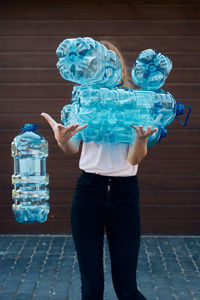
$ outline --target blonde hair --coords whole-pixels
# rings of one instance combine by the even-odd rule
[[[134,87],[134,86],[130,79],[128,75],[127,66],[124,58],[121,53],[121,52],[114,44],[109,41],[104,40],[100,40],[102,41],[98,41],[101,43],[109,49],[115,52],[120,58],[121,66],[122,70],[121,74],[121,78],[123,81],[123,87],[127,87],[133,89]]]

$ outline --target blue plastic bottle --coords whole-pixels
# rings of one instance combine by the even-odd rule
[[[165,55],[162,54],[155,50],[151,49],[148,49],[141,52],[136,60],[136,61],[133,66],[131,73],[133,82],[137,85],[143,89],[148,90],[156,90],[160,88],[164,83],[168,75],[172,68],[172,63],[170,59]]]
[[[155,131],[151,136],[149,136],[147,144],[148,147],[151,147],[155,145],[156,143],[161,141],[161,139],[167,136],[167,130],[165,128],[159,127],[156,133]]]
[[[133,89],[116,87],[117,82],[119,87],[120,78],[117,67],[117,60],[113,60],[114,62],[113,72],[116,73],[116,77],[112,74],[110,79],[104,74],[99,71],[105,71],[107,67],[111,66],[111,59],[107,60],[107,54],[110,50],[102,48],[103,45],[89,38],[72,39],[64,40],[58,48],[57,53],[59,58],[58,67],[62,76],[67,80],[73,81],[82,84],[74,87],[72,95],[72,104],[64,106],[61,115],[61,121],[66,125],[77,123],[83,124],[88,122],[88,126],[83,130],[77,133],[74,138],[80,139],[86,142],[94,141],[96,143],[134,143],[135,132],[130,125],[143,125],[146,130],[147,126],[157,127],[158,131],[149,138],[148,146],[152,146],[159,140],[166,135],[166,127],[179,115],[184,113],[186,105],[176,102],[172,95],[160,88],[164,83],[172,67],[172,62],[168,57],[152,49],[145,50],[140,53],[132,69],[132,78],[134,83],[138,85],[141,89]],[[191,111],[191,107],[187,106],[189,110],[184,124],[181,120],[179,120],[185,127]],[[95,61],[95,68],[91,68],[93,58]],[[97,69],[96,61],[100,65]],[[116,78],[119,80],[113,81],[112,78]],[[82,50],[84,54],[81,54]]]
[[[49,212],[49,205],[48,201],[49,197],[49,191],[47,187],[50,178],[46,172],[46,158],[48,155],[48,143],[41,134],[36,131],[39,125],[29,124],[25,124],[20,134],[15,137],[11,145],[11,154],[14,160],[14,173],[12,176],[12,183],[15,187],[12,191],[12,196],[14,203],[12,209],[16,219],[20,223],[45,222]]]
[[[151,137],[150,140],[149,145],[154,145],[153,138],[155,142],[165,135],[159,130],[163,129],[171,123],[176,116],[184,113],[184,105],[177,103],[171,94],[163,90],[160,90],[156,92],[137,89],[133,90],[126,88],[117,88],[113,89],[105,88],[93,88],[95,87],[80,85],[82,86],[75,86],[73,91],[72,104],[64,106],[64,107],[61,113],[61,120],[65,126],[66,125],[77,123],[83,124],[88,123],[86,128],[75,135],[76,138],[88,142],[93,141],[97,143],[133,143],[135,136],[135,132],[130,125],[143,125],[146,130],[147,126],[158,127],[158,132]]]
[[[59,46],[56,51],[59,60],[57,64],[60,74],[64,79],[81,84],[91,85],[95,85],[107,87],[113,87],[117,85],[121,80],[121,68],[120,59],[118,55],[113,51],[108,49],[102,44],[88,37],[82,38],[65,39]]]

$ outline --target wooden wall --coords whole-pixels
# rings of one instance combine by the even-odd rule
[[[75,183],[80,172],[78,168],[78,161],[79,155],[68,157],[57,147],[51,129],[39,114],[43,111],[47,112],[59,121],[61,109],[66,103],[70,103],[72,84],[63,80],[56,69],[57,60],[55,51],[59,43],[66,38],[82,36],[89,36],[95,39],[105,38],[115,42],[119,45],[127,61],[130,70],[139,52],[148,48],[153,48],[170,56],[173,62],[173,69],[163,89],[171,92],[178,101],[192,106],[193,110],[187,127],[182,127],[175,119],[168,129],[168,137],[163,140],[161,144],[149,149],[148,157],[141,163],[139,174],[141,193],[141,206],[142,228],[143,233],[187,233],[194,234],[200,232],[200,141],[199,137],[200,129],[199,117],[200,113],[200,4],[196,1],[161,0],[153,1],[144,0],[120,1],[115,0],[99,1],[63,1],[57,0],[24,1],[15,1],[7,0],[0,3],[0,79],[0,103],[1,107],[0,118],[1,149],[0,158],[0,187],[1,191],[0,212],[0,233],[71,233],[69,214]],[[47,167],[50,178],[50,195],[51,211],[47,222],[40,224],[23,225],[16,222],[11,209],[12,202],[11,193],[11,175],[13,171],[13,162],[10,156],[10,144],[13,138],[20,132],[20,127],[25,123],[35,123],[41,125],[41,132],[49,142],[49,157],[47,161]]]

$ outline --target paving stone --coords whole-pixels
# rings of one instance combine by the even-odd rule
[[[21,293],[17,295],[15,299],[16,300],[32,300],[33,295],[30,293]]]
[[[108,293],[110,292],[105,292],[104,295],[104,300],[117,300],[117,296],[112,292]]]
[[[80,297],[80,293],[70,293],[68,297],[65,299],[63,300],[77,300],[82,299]],[[57,298],[56,300],[58,300]]]
[[[17,291],[17,294],[26,294],[26,293],[30,294],[31,293],[32,295],[37,285],[37,283],[32,281],[24,280],[26,281],[21,282]]]
[[[0,291],[0,299],[3,300],[14,300],[15,296],[15,293],[3,292],[2,294]]]
[[[74,279],[73,277],[70,288],[70,293],[75,293],[79,292],[80,294],[81,290],[81,283],[80,279]]]
[[[50,295],[42,294],[36,294],[35,297],[34,295],[32,299],[35,300],[50,300]]]
[[[140,291],[146,299],[151,300],[157,300],[157,297],[155,291],[152,289],[148,289],[142,288],[144,289],[140,289]]]
[[[81,285],[80,274],[73,238],[69,235],[0,235],[0,300],[62,300],[81,300]],[[200,236],[161,236],[142,236],[141,239],[137,275],[137,281],[139,290],[145,295],[148,300],[200,300]],[[110,255],[106,235],[104,238],[104,300],[118,300],[113,285],[111,272]]]
[[[155,291],[156,292],[156,296],[157,296],[159,300],[174,300],[176,299],[174,294],[171,288],[169,287],[157,287]]]
[[[187,283],[187,282],[183,276],[172,276],[171,279],[171,283],[175,290],[176,287],[182,287],[188,284]]]
[[[63,279],[64,280],[56,280],[58,281],[54,282],[54,284],[53,288],[56,293],[59,293],[63,291],[67,291],[69,284],[69,282]]]
[[[180,300],[192,299],[192,295],[187,286],[188,285],[181,285],[183,286],[178,286],[174,287],[175,294],[177,299]]]
[[[155,286],[160,287],[169,287],[171,285],[171,281],[169,277],[165,274],[161,273],[155,273],[157,274],[153,274],[153,278],[155,285]]]

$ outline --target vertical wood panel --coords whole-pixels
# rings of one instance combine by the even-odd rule
[[[164,87],[174,95],[177,100],[193,107],[193,111],[187,128],[182,128],[176,120],[169,127],[169,135],[161,144],[150,149],[147,157],[142,163],[139,170],[139,179],[141,191],[141,205],[142,229],[144,233],[199,233],[200,190],[199,186],[200,124],[199,120],[200,112],[200,85],[199,81],[200,69],[200,6],[197,1],[162,0],[113,1],[72,1],[68,0],[13,1],[9,0],[0,4],[0,91],[0,131],[1,135],[0,148],[0,186],[2,198],[0,205],[0,233],[54,233],[71,232],[69,216],[74,187],[79,173],[78,164],[78,155],[72,158],[68,157],[57,148],[53,135],[48,125],[40,116],[41,111],[49,112],[58,120],[63,106],[70,101],[73,84],[65,82],[60,76],[56,68],[56,56],[55,51],[59,43],[66,37],[90,36],[97,39],[110,39],[118,44],[127,61],[129,73],[137,55],[146,48],[155,48],[171,57],[174,67]],[[50,146],[50,155],[47,161],[47,167],[51,180],[50,187],[52,208],[47,222],[43,224],[22,225],[15,222],[11,209],[12,202],[11,195],[12,186],[10,180],[13,164],[10,154],[10,143],[22,125],[31,122],[40,124],[42,134],[48,139]]]

